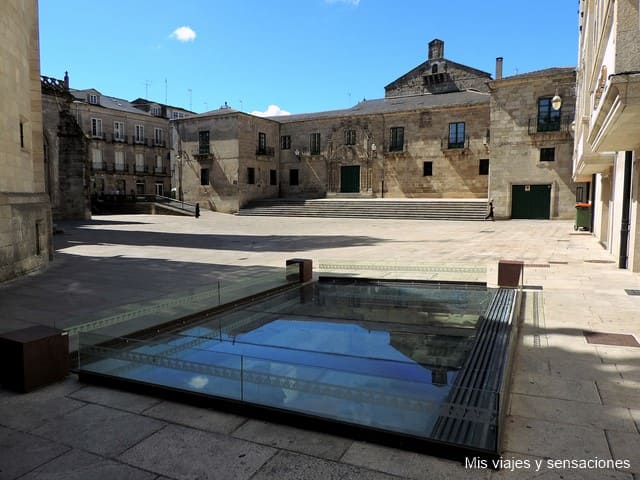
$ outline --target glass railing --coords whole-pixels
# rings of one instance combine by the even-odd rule
[[[328,275],[385,279],[406,279],[428,281],[487,283],[487,266],[477,264],[458,262],[395,262],[387,260],[381,261],[374,261],[364,260],[360,261],[331,259],[320,259],[317,264],[317,272],[321,275]]]
[[[76,334],[90,332],[99,333],[111,336],[126,336],[136,332],[153,328],[202,312],[206,312],[222,305],[228,305],[243,299],[262,294],[267,291],[298,283],[298,277],[290,273],[298,266],[294,264],[285,268],[276,269],[272,268],[263,272],[252,271],[250,276],[239,276],[233,279],[223,279],[197,288],[183,289],[177,284],[175,293],[147,301],[127,304],[105,311],[93,313],[89,318],[77,319],[74,326],[66,329],[70,336],[70,352],[77,348]]]
[[[433,440],[490,450],[494,449],[498,419],[499,393],[434,383],[431,370],[413,362],[315,352],[315,356],[306,351],[282,347],[265,351],[264,346],[229,344],[230,340],[210,330],[208,336],[201,330],[192,332],[195,336],[168,334],[150,341],[85,333],[79,333],[78,366],[80,372],[117,378],[262,406],[287,410],[296,413]],[[228,352],[231,347],[246,353]]]

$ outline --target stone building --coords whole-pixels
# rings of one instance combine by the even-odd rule
[[[53,221],[91,218],[91,209],[89,192],[91,167],[87,154],[88,142],[72,111],[73,96],[69,92],[68,76],[66,74],[64,80],[41,76],[45,168],[47,191],[50,197]]]
[[[575,110],[575,68],[551,68],[543,70],[494,80],[488,83],[491,93],[491,165],[489,179],[489,198],[494,199],[495,215],[499,218],[526,218],[530,219],[571,218],[575,215],[575,188],[571,174],[573,142],[572,124]],[[555,96],[559,104],[552,105]]]
[[[609,252],[619,257],[619,267],[640,271],[640,163],[640,53],[639,2],[606,0],[581,0],[579,19],[580,26],[577,83],[577,100],[575,145],[573,161],[573,179],[579,183],[585,200],[591,200],[592,215],[591,230]]]
[[[37,0],[4,0],[2,6],[3,40],[0,44],[0,110],[4,124],[0,131],[0,221],[0,282],[44,266],[51,260],[53,252],[52,240],[51,206],[46,190],[43,144],[38,17]]]
[[[486,198],[487,176],[483,166],[488,160],[487,131],[489,127],[489,95],[477,92],[454,92],[437,95],[414,95],[363,101],[352,108],[336,111],[278,117],[281,139],[280,144],[281,194],[285,196],[310,195],[357,194],[376,197],[463,198]]]
[[[494,199],[498,218],[568,218],[574,214],[575,192],[571,177],[571,129],[575,100],[572,86],[575,78],[574,68],[556,68],[505,78],[501,74],[502,58],[496,60],[496,81],[488,73],[444,59],[444,42],[436,39],[429,43],[428,60],[385,87],[385,98],[363,101],[348,109],[261,119],[226,108],[174,122],[175,141],[179,148],[180,183],[185,198],[224,212],[234,212],[253,199],[284,197],[361,196],[365,197]],[[557,111],[551,107],[551,100],[557,95],[563,102]],[[194,154],[208,142],[207,156]],[[267,155],[257,155],[257,151],[268,144]]]
[[[88,141],[87,149],[91,174],[91,194],[96,199],[104,195],[127,196],[148,194],[169,195],[171,184],[171,174],[168,114],[175,112],[186,115],[188,111],[138,99],[135,103],[103,94],[95,89],[76,90],[69,89],[74,98],[71,111]]]
[[[275,121],[243,113],[225,106],[220,109],[183,119],[173,120],[171,129],[174,155],[174,180],[179,198],[189,202],[198,202],[205,208],[223,212],[236,212],[241,206],[254,199],[277,197],[279,193],[278,151],[277,147],[279,124]]]

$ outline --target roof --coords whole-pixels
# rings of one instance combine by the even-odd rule
[[[398,83],[402,83],[403,80],[419,75],[425,72],[430,64],[444,62],[448,65],[464,70],[474,74],[479,77],[489,80],[491,79],[491,74],[475,68],[455,62],[445,58],[439,58],[437,59],[431,59],[424,62],[415,67],[406,73],[397,78],[384,87],[386,90]]]
[[[506,80],[515,80],[542,77],[546,77],[558,75],[568,74],[575,73],[577,67],[553,67],[551,68],[543,69],[525,73],[515,75],[502,78],[498,80],[493,80],[492,83],[499,82]]]
[[[490,95],[486,93],[470,91],[439,94],[428,94],[401,96],[370,100],[364,100],[353,107],[348,109],[327,111],[321,112],[272,117],[266,117],[281,123],[286,123],[305,120],[310,120],[343,116],[365,115],[441,108],[448,107],[474,105],[488,104],[490,100]]]
[[[90,93],[94,93],[98,95],[98,105],[102,107],[125,112],[151,116],[150,114],[134,106],[133,104],[126,100],[110,96],[107,96],[94,89],[88,89],[82,90],[70,89],[70,93],[77,99],[88,103],[87,96]]]

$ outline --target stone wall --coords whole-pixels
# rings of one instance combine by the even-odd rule
[[[52,256],[50,203],[45,191],[45,185],[39,62],[38,8],[36,0],[3,0],[0,22],[2,41],[0,45],[0,113],[4,122],[0,132],[0,232],[0,282],[46,265]]]
[[[489,84],[492,90],[491,101],[491,157],[489,197],[494,199],[495,214],[497,218],[510,218],[512,205],[512,185],[551,185],[551,218],[573,218],[575,214],[575,185],[572,180],[572,165],[573,139],[571,127],[575,108],[575,70],[567,68],[536,72],[502,79]],[[562,97],[561,122],[559,131],[537,132],[538,99],[542,97],[553,97],[557,93]],[[540,160],[540,148],[555,148],[555,160],[550,162]]]

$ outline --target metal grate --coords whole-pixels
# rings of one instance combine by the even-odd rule
[[[593,260],[584,260],[585,263],[604,264],[612,264],[616,263],[615,261],[611,260],[599,260],[595,259]]]
[[[634,289],[625,289],[625,292],[630,296],[640,296],[640,290]]]
[[[616,346],[633,347],[640,347],[640,345],[633,335],[629,334],[622,334],[598,332],[583,331],[586,341],[591,344]]]
[[[547,263],[548,264],[536,264],[532,263],[530,264],[524,264],[525,267],[532,268],[548,268],[551,266]]]
[[[550,261],[547,263],[551,264],[558,265],[566,265],[570,262],[564,261]]]

